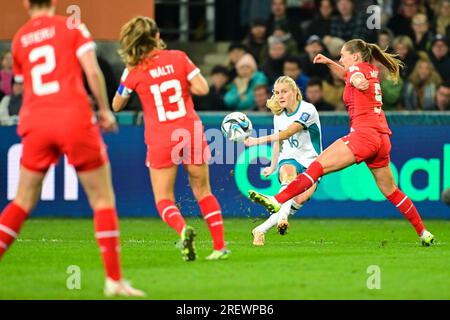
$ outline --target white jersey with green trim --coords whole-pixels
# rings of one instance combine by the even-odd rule
[[[296,122],[302,125],[303,129],[281,143],[280,153],[278,162],[284,160],[293,159],[306,168],[313,162],[322,151],[322,139],[321,126],[318,112],[313,104],[301,100],[295,113],[289,114],[285,111],[282,114],[274,116],[274,126],[275,132],[285,131],[290,125]]]

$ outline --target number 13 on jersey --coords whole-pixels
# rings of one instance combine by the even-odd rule
[[[160,122],[164,122],[169,120],[173,120],[184,117],[187,114],[185,105],[182,94],[182,89],[181,84],[179,80],[174,79],[161,83],[160,85],[156,84],[151,86],[150,89],[154,97],[155,103],[157,110],[158,118]],[[166,92],[171,89],[174,89],[174,94],[169,97],[169,103],[172,104],[176,103],[179,109],[175,111],[166,111],[162,98],[162,94]]]

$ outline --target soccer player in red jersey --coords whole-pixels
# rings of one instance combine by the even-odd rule
[[[146,17],[136,17],[122,27],[120,42],[121,46],[120,53],[127,66],[122,77],[120,86],[113,102],[114,111],[120,111],[126,106],[131,92],[135,91],[139,96],[143,106],[145,127],[145,141],[147,145],[147,158],[146,163],[149,169],[157,209],[163,221],[175,230],[181,236],[182,256],[187,261],[196,260],[196,253],[194,244],[195,230],[187,224],[175,203],[174,188],[178,165],[183,164],[189,176],[190,184],[203,216],[209,228],[213,241],[213,252],[205,259],[210,260],[225,260],[229,255],[224,239],[224,229],[221,208],[210,187],[208,161],[211,156],[200,119],[194,109],[191,93],[199,95],[206,95],[209,89],[206,81],[199,70],[184,52],[176,50],[165,50],[165,44],[160,38],[159,29],[154,20]]]
[[[341,51],[340,65],[319,53],[315,58],[314,63],[327,65],[333,72],[345,79],[346,85],[343,98],[349,113],[351,130],[348,135],[336,141],[318,156],[317,160],[310,165],[308,169],[288,185],[286,189],[273,197],[261,194],[251,190],[249,192],[250,200],[263,205],[271,212],[278,211],[282,203],[304,192],[317,182],[320,177],[329,173],[341,170],[355,163],[365,162],[371,171],[380,190],[387,198],[408,220],[415,229],[423,245],[428,246],[434,242],[434,236],[426,230],[417,209],[409,198],[396,186],[390,166],[390,155],[391,147],[390,138],[391,132],[388,126],[385,115],[382,109],[382,95],[376,67],[371,64],[372,60],[377,60],[387,68],[394,79],[398,79],[402,62],[393,55],[386,53],[374,44],[367,43],[359,39],[354,39],[345,43]]]
[[[22,225],[38,202],[44,177],[50,166],[58,161],[61,155],[66,154],[70,164],[74,165],[94,212],[95,234],[99,245],[106,273],[106,278],[104,292],[106,296],[144,296],[143,292],[135,289],[122,279],[120,260],[119,228],[109,162],[99,127],[105,131],[115,131],[117,127],[114,116],[110,110],[107,98],[104,77],[98,65],[95,53],[95,44],[85,25],[72,26],[65,17],[55,16],[56,0],[28,0],[24,2],[31,18],[16,34],[13,41],[14,72],[16,79],[24,82],[24,99],[19,118],[18,134],[22,137],[23,151],[21,160],[20,179],[16,197],[2,212],[0,219],[0,259],[18,235]],[[82,71],[86,73],[89,85],[96,99],[99,109],[97,124],[84,87]]]

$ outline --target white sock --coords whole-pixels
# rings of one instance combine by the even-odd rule
[[[267,233],[267,231],[278,224],[278,221],[279,213],[274,213],[276,214],[272,214],[267,220],[257,227],[256,226],[256,230],[260,232]]]
[[[285,202],[281,207],[278,213],[279,215],[278,221],[284,220],[288,220],[288,216],[290,213],[290,211],[292,203],[293,200],[288,200],[290,201]]]

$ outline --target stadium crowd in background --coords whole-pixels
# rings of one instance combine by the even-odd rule
[[[235,36],[228,49],[228,61],[213,67],[208,79],[210,83],[210,93],[204,97],[193,97],[198,111],[227,111],[234,110],[267,112],[261,100],[271,92],[275,79],[283,75],[289,75],[295,79],[306,100],[316,104],[318,111],[341,111],[345,109],[342,98],[345,83],[332,75],[325,66],[312,64],[314,57],[321,53],[337,61],[344,42],[355,37],[376,43],[388,52],[397,54],[405,64],[400,81],[394,82],[379,64],[384,107],[388,111],[404,110],[411,111],[450,111],[448,92],[450,77],[450,60],[449,45],[450,23],[450,0],[386,0],[382,1],[368,0],[363,1],[343,0],[300,0],[297,7],[291,6],[296,1],[280,0],[240,0],[241,32]],[[14,124],[13,118],[18,112],[17,104],[21,101],[21,88],[13,85],[11,52],[1,54],[0,87],[0,124]],[[118,82],[106,60],[99,56],[99,63],[107,78],[108,95],[111,100]],[[380,29],[371,29],[367,26],[370,13],[366,13],[369,6],[374,4],[382,5]]]
[[[258,9],[250,15],[249,8],[255,9],[256,4],[249,5],[250,1],[242,1],[241,17],[247,29],[247,33],[240,43],[234,43],[230,46],[229,67],[238,64],[245,51],[253,56],[257,64],[257,68],[268,78],[270,91],[276,78],[283,75],[288,75],[294,78],[304,94],[305,100],[319,104],[317,108],[321,111],[343,110],[344,106],[341,100],[344,83],[339,79],[334,78],[325,67],[312,64],[313,58],[319,53],[325,54],[335,60],[339,60],[339,52],[343,42],[355,38],[377,43],[388,52],[395,53],[406,63],[400,81],[393,82],[383,67],[379,65],[384,103],[384,109],[392,111],[399,110],[419,111],[450,110],[450,106],[444,97],[450,76],[450,61],[448,36],[450,28],[450,0],[427,1],[413,0],[383,1],[383,14],[381,30],[367,28],[368,16],[366,12],[367,7],[378,1],[327,0],[313,1],[299,1],[299,7],[295,14],[291,14],[286,0],[272,0],[270,7],[263,1]],[[215,106],[210,110],[261,110],[255,103],[243,105],[235,100],[224,104],[223,108]],[[234,84],[236,73],[235,69],[231,67],[229,75],[230,84]],[[236,47],[240,48],[240,56],[234,53]],[[307,88],[313,93],[313,97],[309,98]],[[254,84],[249,80],[247,90]],[[245,88],[241,86],[240,90],[245,93]],[[233,89],[230,85],[227,94]],[[311,88],[307,85],[312,80]]]

